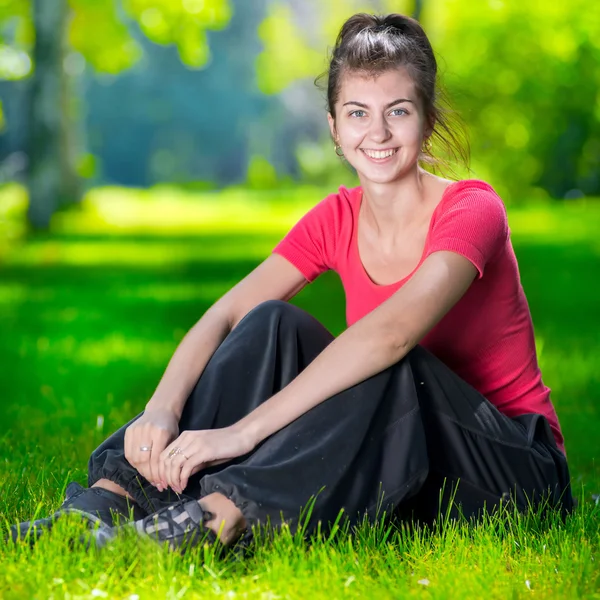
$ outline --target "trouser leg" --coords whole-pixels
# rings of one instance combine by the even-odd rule
[[[227,337],[213,355],[186,403],[180,421],[180,431],[226,427],[238,421],[286,385],[330,343],[333,337],[319,322],[304,311],[285,302],[271,301],[261,304],[249,313]],[[90,456],[88,472],[88,486],[105,477],[126,490],[148,513],[176,501],[178,497],[170,489],[160,493],[128,463],[124,456],[124,437],[127,427],[142,415],[138,415],[105,440]],[[216,466],[191,477],[183,496],[198,497],[200,493],[200,477],[223,467]]]

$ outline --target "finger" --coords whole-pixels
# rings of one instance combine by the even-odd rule
[[[161,465],[164,461],[161,460],[161,456],[168,440],[168,432],[162,430],[160,437],[154,441],[154,444],[150,458],[150,467],[153,478],[160,490],[163,491],[166,487],[166,483],[164,480],[164,474],[161,469]]]
[[[135,429],[135,425],[131,425],[126,431],[125,435],[124,446],[125,458],[131,465],[135,467],[134,461],[135,461],[134,454],[134,441],[136,436]]]
[[[182,449],[176,454],[175,454],[168,459],[168,478],[169,484],[177,493],[181,493],[180,480],[180,475],[182,467],[187,460],[187,453]]]
[[[174,471],[173,475],[174,479],[174,483],[179,493],[183,493],[182,492],[185,486],[182,485],[182,471],[186,466],[190,464],[190,456],[196,452],[192,446],[182,447],[181,453],[177,456],[183,459],[179,461],[179,464],[173,466]]]
[[[158,455],[158,476],[161,487],[164,491],[168,486],[166,479],[166,466],[164,458],[163,460],[164,451]]]
[[[179,473],[181,470],[181,466],[185,460],[184,456],[181,454],[176,454],[167,459],[167,482],[170,488],[179,494]]]
[[[160,454],[159,459],[161,464],[160,468],[161,480],[166,486],[171,487],[171,474],[170,476],[172,459],[175,455],[170,454],[177,448],[180,447],[181,436],[180,436],[166,447]]]
[[[149,466],[150,455],[153,443],[150,429],[147,427],[141,427],[136,433],[134,439],[132,452],[135,463],[135,466],[139,473],[148,481],[152,482]],[[150,450],[142,450],[142,448],[150,448]]]
[[[200,453],[196,453],[191,456],[183,463],[180,474],[180,487],[181,491],[185,490],[189,482],[189,478],[196,473],[203,469],[206,465],[202,461]]]

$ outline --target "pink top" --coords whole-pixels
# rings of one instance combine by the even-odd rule
[[[391,285],[377,285],[370,279],[361,262],[357,242],[357,224],[362,195],[362,187],[350,189],[340,186],[339,193],[329,195],[306,214],[274,249],[299,269],[309,282],[330,268],[339,274],[345,290],[347,324],[351,325],[389,298],[410,278],[427,256],[436,251],[453,251],[467,258],[477,269],[478,275],[465,294],[447,315],[419,342],[509,417],[530,413],[542,414],[547,418],[559,448],[564,452],[564,444],[557,416],[549,397],[550,391],[543,383],[537,361],[532,321],[511,242],[505,206],[491,186],[480,180],[464,180],[448,185],[432,216],[422,256],[413,273]]]

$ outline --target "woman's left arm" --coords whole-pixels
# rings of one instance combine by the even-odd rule
[[[476,267],[465,257],[451,251],[438,251],[429,255],[408,282],[386,301],[347,329],[333,341],[288,385],[235,424],[223,429],[200,431],[187,431],[165,449],[160,459],[174,462],[169,470],[169,485],[179,492],[185,489],[189,476],[207,466],[220,463],[249,452],[259,443],[328,398],[363,381],[387,368],[402,359],[454,305],[465,293],[478,273]],[[169,460],[169,452],[183,445],[193,453],[193,461],[174,456]]]
[[[442,251],[430,254],[408,282],[386,301],[348,328],[330,344],[288,385],[241,420],[234,426],[255,445],[326,399],[365,380],[401,360],[444,316],[466,292],[477,274],[477,269],[469,260],[454,252]]]

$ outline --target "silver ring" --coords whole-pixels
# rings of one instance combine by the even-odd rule
[[[145,452],[149,451],[151,450],[151,446],[140,446],[139,449],[140,451]]]

